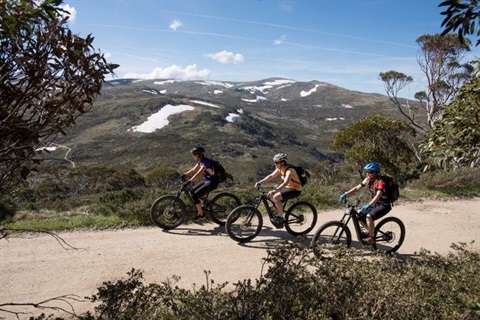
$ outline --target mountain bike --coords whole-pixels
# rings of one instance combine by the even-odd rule
[[[150,211],[150,215],[153,222],[159,227],[165,230],[173,229],[185,222],[187,215],[187,207],[185,202],[180,198],[183,193],[191,205],[195,208],[194,201],[191,194],[192,184],[183,177],[180,177],[181,186],[175,195],[167,195],[160,197],[153,202]],[[214,196],[210,201],[208,193],[201,197],[202,207],[205,215],[209,215],[213,221],[220,225],[224,225],[227,217],[230,212],[241,204],[240,199],[234,194],[227,192],[222,192]]]
[[[243,243],[250,241],[256,237],[261,231],[263,224],[263,218],[259,208],[262,203],[264,205],[269,218],[273,225],[278,229],[285,227],[286,230],[293,236],[305,235],[313,229],[317,221],[317,211],[315,207],[308,202],[304,201],[294,203],[291,207],[285,210],[285,217],[283,222],[279,222],[275,220],[276,212],[274,203],[266,190],[263,190],[260,186],[256,188],[260,191],[260,194],[252,204],[242,205],[236,208],[228,215],[225,226],[227,234],[234,240],[238,242]],[[284,201],[283,205],[286,206],[287,201]]]
[[[363,245],[371,245],[374,250],[381,250],[388,254],[392,253],[398,250],[404,242],[406,230],[402,221],[398,218],[393,216],[389,216],[381,220],[375,225],[374,238],[372,243],[369,243],[363,239],[369,236],[367,231],[362,231],[362,227],[359,220],[358,199],[355,204],[350,202],[344,201],[346,208],[342,219],[338,221],[330,221],[323,224],[314,234],[311,244],[316,255],[320,255],[327,253],[336,248],[342,246],[349,248],[352,240],[352,233],[347,225],[351,219],[359,242]]]

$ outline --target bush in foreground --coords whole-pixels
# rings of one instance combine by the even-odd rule
[[[480,319],[480,254],[466,249],[466,244],[451,246],[457,251],[444,257],[424,250],[416,257],[405,261],[381,255],[367,256],[357,250],[339,250],[333,257],[321,259],[312,255],[311,250],[299,244],[285,244],[271,251],[265,261],[269,268],[261,278],[254,281],[246,280],[236,283],[233,290],[226,290],[226,283],[217,284],[207,276],[207,284],[192,290],[185,290],[175,285],[175,279],[158,284],[147,284],[143,282],[142,272],[134,269],[128,273],[129,277],[115,282],[105,282],[91,299],[97,305],[94,311],[80,317],[81,320],[138,319],[340,319]]]

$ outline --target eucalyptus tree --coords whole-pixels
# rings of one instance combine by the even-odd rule
[[[336,134],[332,142],[332,148],[338,152],[343,153],[347,161],[358,168],[362,168],[365,163],[372,161],[380,162],[384,168],[386,172],[395,175],[400,182],[407,180],[415,170],[415,153],[411,144],[416,135],[416,130],[409,123],[393,118],[387,117],[377,114],[372,114],[353,123]]]
[[[466,36],[472,35],[476,35],[477,39],[476,46],[480,45],[480,2],[477,0],[462,1],[464,0],[448,0],[440,3],[439,7],[447,7],[447,9],[440,13],[445,16],[441,26],[445,28],[442,35],[455,31],[457,31],[460,41],[464,42]]]
[[[426,161],[424,168],[425,170],[438,167],[445,170],[456,169],[464,167],[476,167],[480,166],[480,78],[477,77],[462,87],[454,100],[444,109],[442,121],[436,122],[433,128],[427,133],[426,138],[420,145],[419,149],[423,154]]]
[[[90,110],[96,97],[100,92],[106,76],[119,66],[107,62],[103,54],[93,47],[94,38],[90,35],[84,38],[72,33],[68,26],[69,13],[61,8],[62,0],[45,0],[41,1],[29,0],[15,1],[5,0],[0,2],[0,106],[0,172],[0,194],[7,194],[14,185],[23,179],[30,173],[31,167],[36,161],[36,149],[49,143],[59,134],[64,134],[66,128],[74,125],[77,117]]]
[[[413,81],[412,77],[393,70],[380,73],[380,78],[385,84],[386,92],[390,99],[413,126],[425,132],[434,125],[435,121],[441,119],[443,107],[453,98],[460,87],[467,81],[471,79],[473,72],[473,68],[471,64],[467,63],[461,63],[465,55],[469,50],[469,41],[461,42],[458,36],[453,34],[442,35],[438,34],[435,35],[421,35],[416,41],[420,48],[417,60],[419,66],[427,81],[425,91],[416,92],[415,97],[420,104],[420,108],[402,103],[398,97],[398,92]],[[425,116],[425,121],[419,120],[420,115]]]

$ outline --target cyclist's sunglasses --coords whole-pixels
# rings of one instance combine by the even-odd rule
[[[374,173],[374,171],[364,171],[367,173]]]
[[[275,164],[280,163],[280,161],[274,161]]]

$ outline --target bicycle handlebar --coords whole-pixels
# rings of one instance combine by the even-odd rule
[[[356,199],[356,201],[355,202],[351,202],[347,201],[347,200],[346,196],[345,199],[342,200],[342,202],[345,206],[345,207],[349,208],[347,207],[354,207],[354,208],[358,206],[360,202],[360,199]]]

